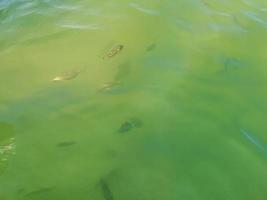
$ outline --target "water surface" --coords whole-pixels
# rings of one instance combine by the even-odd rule
[[[41,0],[37,1],[23,0],[0,0],[0,199],[7,200],[49,199],[66,200],[80,199],[78,200],[175,200],[179,199],[194,200],[262,200],[266,199],[267,175],[267,137],[266,133],[267,101],[266,39],[267,29],[267,2],[263,0],[169,0],[165,1],[155,0],[118,1],[94,0]]]

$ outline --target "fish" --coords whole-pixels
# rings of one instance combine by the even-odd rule
[[[123,123],[122,124],[119,129],[118,131],[121,133],[124,133],[129,131],[134,128],[139,128],[143,126],[143,122],[140,119],[136,118],[132,118],[128,120]]]
[[[33,196],[34,195],[38,195],[44,193],[49,192],[55,189],[53,188],[55,187],[43,187],[45,188],[41,188],[37,190],[35,190],[24,195],[26,197]]]
[[[120,127],[119,130],[120,133],[124,133],[129,131],[134,127],[132,123],[129,121],[124,122]]]
[[[56,77],[52,79],[52,81],[57,82],[71,80],[75,78],[80,74],[82,70],[78,70],[74,71],[71,71],[61,75],[57,76]]]
[[[123,50],[124,46],[120,44],[118,45],[117,45],[110,49],[110,50],[107,54],[103,56],[103,59],[112,58],[113,57]]]
[[[131,119],[131,123],[132,123],[134,127],[139,128],[143,126],[143,124],[142,120],[141,120],[138,118],[133,118]]]
[[[112,89],[112,87],[117,86],[121,83],[118,81],[113,81],[115,82],[110,82],[104,83],[102,87],[97,91],[101,92],[108,91]]]
[[[224,71],[226,72],[236,69],[240,68],[244,65],[243,64],[240,60],[233,58],[227,58],[224,63]]]
[[[105,200],[111,200],[115,199],[113,197],[113,195],[108,185],[104,179],[101,179],[100,182],[100,184],[103,196]]]
[[[23,193],[25,190],[24,188],[21,188],[17,190],[17,194],[19,195]]]
[[[156,44],[154,43],[150,45],[146,48],[147,53],[148,52],[151,51],[156,48]]]
[[[71,146],[77,143],[73,141],[64,141],[66,142],[61,142],[57,144],[57,147],[64,147]]]

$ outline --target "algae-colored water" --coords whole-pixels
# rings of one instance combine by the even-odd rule
[[[267,32],[267,2],[263,0],[165,0],[108,1],[104,0],[0,0],[0,200],[128,200],[265,200],[267,195],[267,105],[267,56],[266,36]]]

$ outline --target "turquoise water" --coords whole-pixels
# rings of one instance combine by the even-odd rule
[[[267,101],[266,38],[267,30],[267,2],[263,0],[169,0],[165,1],[155,0],[117,1],[97,0],[0,0],[0,200],[49,200],[53,199],[62,200],[176,200],[180,199],[193,200],[265,200],[267,195],[267,137],[266,133]]]

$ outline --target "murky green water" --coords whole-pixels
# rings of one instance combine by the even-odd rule
[[[267,71],[266,67],[267,55],[266,37],[267,31],[267,2],[263,0],[170,0],[166,1],[154,0],[119,1],[96,0],[0,0],[0,200],[75,200],[179,200],[265,200],[267,195],[267,122]]]

